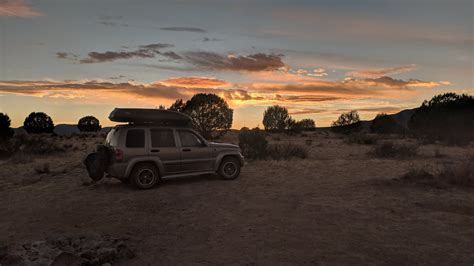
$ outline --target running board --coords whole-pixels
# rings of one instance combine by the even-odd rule
[[[186,173],[179,174],[167,175],[160,177],[163,179],[173,178],[182,177],[194,176],[208,174],[216,174],[216,172],[212,171],[206,171],[202,172],[198,172]]]

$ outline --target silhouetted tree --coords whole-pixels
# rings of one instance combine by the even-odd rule
[[[101,126],[99,120],[93,116],[84,116],[86,117],[82,117],[78,122],[78,126],[77,124],[78,129],[82,132],[96,132],[100,130],[101,128]]]
[[[358,112],[354,110],[352,110],[352,111],[344,113],[341,114],[337,120],[332,123],[332,127],[333,131],[340,133],[348,133],[359,130],[360,124],[360,120]]]
[[[426,138],[432,140],[437,140],[446,141],[453,144],[466,144],[474,140],[474,97],[465,94],[461,95],[454,93],[447,93],[435,96],[429,101],[424,101],[420,107],[415,112],[412,116],[408,124],[409,128],[414,135],[421,138]]]
[[[14,135],[14,131],[13,130],[10,126],[11,126],[11,122],[9,116],[6,114],[0,113],[0,141],[3,141],[10,138]]]
[[[158,108],[160,110],[166,110],[166,106],[162,104],[160,104]]]
[[[231,128],[233,119],[233,110],[228,105],[225,100],[214,94],[201,94],[203,93],[194,95],[184,106],[183,112],[189,115],[192,119],[194,128],[201,133],[203,137],[208,138],[218,137],[223,135]],[[176,112],[181,108],[182,104],[179,99],[172,106],[176,104]]]
[[[303,119],[299,121],[300,124],[302,129],[305,130],[314,130],[316,127],[315,121],[312,119]]]
[[[288,110],[284,107],[278,105],[274,105],[274,106],[269,107],[264,111],[263,124],[265,128],[265,130],[270,131],[275,131],[282,132],[287,129],[289,128],[291,122],[291,118],[289,115]]]
[[[46,114],[42,112],[33,112],[25,119],[23,127],[30,134],[49,133],[53,133],[54,131],[54,124],[51,118]]]
[[[168,110],[179,112],[184,112],[184,110],[186,105],[183,101],[182,99],[179,99],[177,100],[170,106]]]
[[[382,134],[398,134],[403,133],[404,129],[400,124],[398,124],[394,118],[384,113],[379,113],[376,117],[372,122],[372,123],[370,127],[370,131],[373,133]]]

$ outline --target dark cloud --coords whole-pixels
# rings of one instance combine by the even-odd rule
[[[185,53],[184,58],[187,62],[198,67],[198,68],[214,70],[224,70],[247,71],[262,71],[275,70],[285,66],[282,60],[282,55],[268,54],[259,53],[245,56],[237,56],[229,55],[227,56],[211,52],[201,52],[189,52]]]
[[[57,52],[56,55],[57,58],[61,59],[65,59],[76,60],[78,57],[78,55],[72,53],[62,52]]]
[[[153,44],[139,46],[139,48],[135,50],[129,50],[117,51],[95,52],[90,52],[87,57],[78,61],[82,64],[96,63],[109,62],[121,59],[142,58],[154,58],[158,55],[162,54],[160,50],[165,48],[174,47],[170,44],[159,43]],[[166,52],[162,56],[169,58],[174,58],[174,55]],[[58,58],[65,58],[63,53],[57,53]]]
[[[213,38],[204,37],[202,40],[204,42],[210,42],[223,41],[223,39]]]
[[[191,32],[206,33],[207,31],[203,29],[194,27],[162,27],[159,29],[169,31],[178,31]]]

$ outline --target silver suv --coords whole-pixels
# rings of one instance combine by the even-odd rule
[[[244,164],[244,159],[238,146],[232,144],[208,142],[204,138],[191,128],[183,127],[144,125],[130,125],[118,125],[109,132],[104,145],[98,145],[96,151],[88,155],[84,162],[91,178],[98,180],[105,175],[117,178],[125,182],[129,182],[141,189],[148,189],[153,187],[163,178],[217,173],[224,179],[231,180],[237,178],[240,173],[240,169]]]

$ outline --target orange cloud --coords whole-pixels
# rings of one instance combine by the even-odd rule
[[[416,69],[417,66],[414,64],[408,64],[410,65],[405,65],[388,68],[376,69],[363,69],[352,71],[346,74],[348,76],[366,78],[377,78],[389,75],[397,74],[411,71]]]
[[[219,79],[207,77],[181,77],[177,78],[172,78],[158,82],[169,86],[175,86],[189,88],[214,88],[228,86],[229,84],[228,82]]]
[[[41,16],[42,14],[32,9],[29,5],[24,2],[24,0],[1,0],[0,3],[0,18],[1,16],[10,17],[21,17],[25,18]]]

